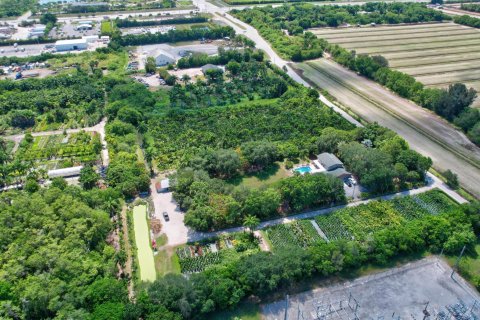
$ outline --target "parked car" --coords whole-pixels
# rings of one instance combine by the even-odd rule
[[[169,217],[167,212],[163,212],[163,214],[162,214],[166,222],[167,221],[168,222],[169,221]]]
[[[348,178],[344,180],[344,182],[348,187],[352,187],[352,182],[351,184],[350,178],[349,180]]]

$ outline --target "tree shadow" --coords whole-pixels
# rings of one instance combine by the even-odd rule
[[[277,173],[280,169],[280,165],[277,163],[275,163],[265,168],[261,171],[247,174],[246,177],[255,177],[260,180],[263,181],[267,180],[271,177],[277,174]]]
[[[252,172],[241,175],[243,174],[241,174],[226,181],[230,184],[237,186],[241,184],[245,178],[256,178],[261,181],[265,181],[276,175],[281,168],[279,164],[275,163],[257,172]]]

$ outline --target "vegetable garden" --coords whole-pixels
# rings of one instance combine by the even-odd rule
[[[176,248],[176,253],[179,258],[182,273],[193,273],[200,272],[211,266],[216,265],[228,260],[236,259],[243,255],[254,253],[259,251],[259,244],[258,239],[252,237],[251,234],[243,233],[239,233],[235,234],[232,234],[226,237],[222,237],[202,243],[196,243]]]
[[[398,198],[387,201],[372,201],[366,204],[345,208],[330,214],[317,216],[314,220],[329,240],[352,239],[361,240],[365,239],[370,235],[392,225],[400,225],[407,221],[421,218],[427,215],[436,215],[448,212],[457,206],[455,202],[442,192],[438,190],[433,190],[417,195]],[[319,241],[323,241],[309,220],[300,220],[292,223],[273,226],[264,231],[275,249],[281,249],[294,246],[304,248],[308,247]]]
[[[310,246],[319,241],[323,241],[323,240],[313,226],[310,220],[301,220],[286,224],[280,224],[272,227],[266,230],[267,235],[274,248],[278,249],[295,246],[297,247],[304,248]]]
[[[62,135],[56,135],[35,137],[30,144],[25,138],[16,154],[16,158],[23,161],[44,161],[65,159],[69,159],[75,163],[84,163],[98,161],[101,145],[100,136],[96,133],[79,132],[68,136]]]

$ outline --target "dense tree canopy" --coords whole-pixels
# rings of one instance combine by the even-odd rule
[[[5,316],[9,319],[41,319],[70,317],[75,314],[84,320],[99,305],[108,301],[123,304],[126,300],[126,291],[124,283],[114,279],[115,271],[115,250],[106,244],[106,238],[112,227],[108,214],[104,210],[104,203],[111,197],[115,195],[108,191],[96,191],[85,192],[76,187],[66,187],[62,190],[52,186],[48,189],[43,188],[33,193],[17,192],[3,193],[0,197],[0,316]],[[9,286],[8,295],[1,290]]]
[[[103,114],[104,95],[103,86],[89,76],[78,73],[70,76],[65,75],[45,78],[46,79],[27,79],[20,82],[10,80],[0,81],[0,125],[3,129],[14,127],[23,129],[33,127],[40,123],[54,128],[62,124],[69,123],[70,126],[75,125],[81,127],[96,124]]]

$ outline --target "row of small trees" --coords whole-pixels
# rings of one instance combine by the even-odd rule
[[[468,134],[472,141],[478,144],[480,143],[480,124],[478,111],[469,108],[476,96],[476,92],[473,88],[468,89],[464,84],[458,83],[450,85],[448,89],[425,88],[423,84],[415,80],[415,78],[399,71],[388,68],[388,61],[381,56],[357,55],[355,51],[349,51],[337,45],[328,45],[327,49],[332,55],[335,61],[352,70],[357,72],[366,77],[374,80],[387,87],[401,96],[408,99],[412,100],[418,104],[433,111],[448,120],[457,123]]]

